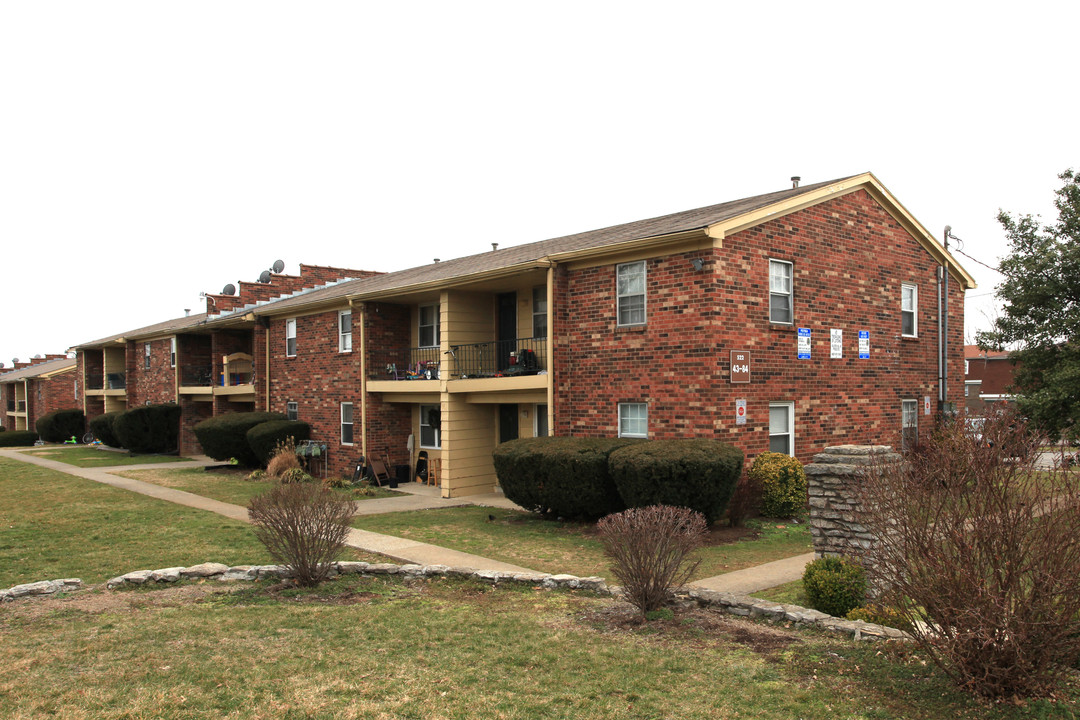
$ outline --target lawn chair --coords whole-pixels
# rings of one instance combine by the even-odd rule
[[[384,482],[388,485],[390,482],[391,476],[386,464],[383,460],[373,459],[369,459],[369,469],[377,485],[382,486]]]

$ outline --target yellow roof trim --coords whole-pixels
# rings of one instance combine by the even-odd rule
[[[843,195],[864,189],[941,264],[948,266],[951,273],[962,285],[965,290],[977,287],[975,280],[944,247],[877,179],[872,173],[867,172],[821,188],[709,226],[706,231],[708,235],[718,241],[743,230]]]

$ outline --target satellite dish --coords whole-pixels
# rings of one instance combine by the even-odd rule
[[[274,273],[279,274],[284,270],[285,265],[282,260],[278,259],[273,264],[271,269]]]
[[[20,362],[18,358],[17,357],[12,359],[12,363],[15,364],[19,363]]]
[[[41,353],[34,355],[34,359],[41,359],[44,357]]]
[[[0,362],[0,369],[3,369],[5,366],[3,362]]]
[[[222,291],[222,295],[235,295],[236,289],[234,285],[230,283],[230,284],[225,285]]]
[[[260,283],[267,284],[271,283],[271,274],[269,270],[264,270],[260,275],[258,280]]]

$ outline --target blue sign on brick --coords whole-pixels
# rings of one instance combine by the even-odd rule
[[[807,328],[798,328],[798,344],[797,349],[798,355],[798,359],[811,359],[811,329]]]
[[[870,355],[869,335],[869,331],[859,331],[859,359],[869,359]]]

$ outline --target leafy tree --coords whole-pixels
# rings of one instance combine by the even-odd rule
[[[1003,314],[996,319],[992,330],[978,333],[977,340],[981,347],[996,349],[1018,346],[1012,357],[1018,362],[1013,381],[1020,411],[1040,430],[1050,436],[1080,437],[1080,174],[1070,170],[1058,176],[1065,183],[1056,193],[1057,223],[1042,226],[1031,214],[1015,217],[1003,211],[997,216],[1010,242],[1010,255],[1001,262],[999,270],[1006,278],[996,291],[1004,303]]]

